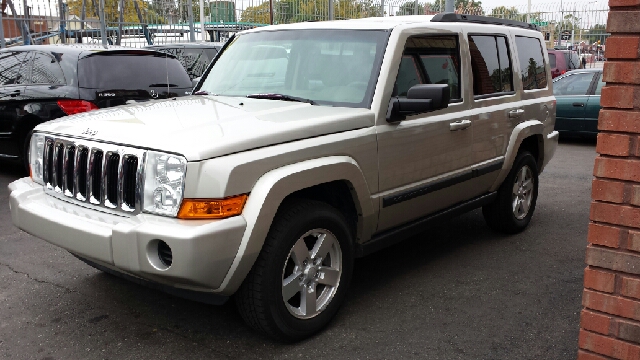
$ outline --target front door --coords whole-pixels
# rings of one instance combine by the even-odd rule
[[[393,96],[404,97],[410,87],[419,84],[450,84],[451,102],[448,108],[427,113],[410,116],[402,121],[378,127],[379,179],[381,206],[378,231],[388,229],[450,206],[468,197],[460,183],[464,180],[461,176],[461,170],[471,165],[473,135],[471,125],[468,99],[463,99],[462,78],[466,75],[461,71],[459,35],[433,35],[408,37],[399,69]]]

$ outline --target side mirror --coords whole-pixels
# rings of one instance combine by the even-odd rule
[[[386,117],[388,122],[395,122],[405,120],[406,116],[433,111],[441,109],[447,108],[450,100],[450,92],[448,84],[420,84],[412,87],[408,90],[406,98],[395,97],[391,99]]]
[[[195,87],[202,78],[203,77],[199,77],[192,79],[192,87]]]

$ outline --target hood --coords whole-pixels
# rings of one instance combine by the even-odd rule
[[[36,127],[36,131],[157,150],[182,154],[191,162],[281,143],[367,127],[374,126],[374,113],[368,109],[319,106],[305,103],[234,97],[204,96],[190,96],[173,99],[160,100],[93,111],[66,117],[44,123]]]

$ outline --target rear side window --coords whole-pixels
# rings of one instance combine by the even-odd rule
[[[32,63],[31,80],[32,84],[66,84],[65,79],[61,68],[57,60],[50,56],[42,53],[35,53],[34,59]]]
[[[551,53],[549,55],[548,53],[550,66],[551,68],[555,68],[557,67],[556,62],[556,55]]]
[[[460,67],[460,62],[457,36],[416,36],[407,39],[396,82],[396,96],[406,96],[408,90],[413,86],[419,84],[448,84],[450,91],[450,98],[452,102],[461,99],[460,78],[459,79]]]
[[[78,67],[79,86],[82,88],[103,89],[147,90],[151,87],[191,88],[191,81],[186,71],[176,58],[143,54],[119,54],[104,54],[89,56],[79,60]]]
[[[578,69],[580,68],[580,62],[577,55],[575,53],[571,52],[564,52],[565,59],[569,70]]]
[[[8,51],[0,53],[0,85],[4,85],[23,84],[27,83],[28,77],[28,68],[25,64],[27,57],[27,52],[12,52]]]
[[[547,87],[547,77],[543,55],[543,49],[539,39],[530,37],[516,36],[516,43],[520,65],[520,72],[522,77],[523,89],[528,90],[542,89]]]
[[[513,86],[511,64],[508,44],[506,38],[501,36],[471,35],[469,41],[473,79],[473,90],[475,96],[489,95],[509,92],[513,92]]]

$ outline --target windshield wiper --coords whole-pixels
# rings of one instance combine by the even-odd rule
[[[155,84],[150,84],[149,87],[176,87],[179,86],[175,84],[159,83],[153,83]]]
[[[307,103],[313,105],[318,105],[314,100],[288,95],[275,93],[259,93],[257,94],[250,94],[245,97],[249,98],[262,99],[277,100],[290,101]]]
[[[209,95],[209,93],[208,92],[203,90],[200,90],[195,92],[194,91],[193,95]]]

